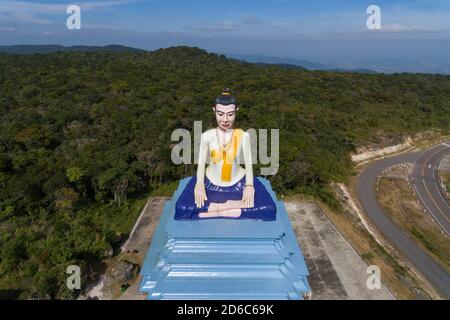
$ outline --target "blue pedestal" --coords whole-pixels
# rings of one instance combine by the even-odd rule
[[[216,300],[233,299],[303,299],[304,295],[311,291],[307,279],[308,271],[282,201],[278,201],[267,180],[258,178],[265,186],[277,205],[277,219],[273,221],[214,219],[195,221],[174,221],[175,203],[191,177],[180,181],[179,186],[172,199],[165,203],[162,215],[141,271],[142,279],[139,292],[148,294],[146,299],[212,299]]]

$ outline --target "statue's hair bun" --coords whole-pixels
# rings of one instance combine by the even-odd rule
[[[231,90],[229,88],[225,88],[224,90],[223,88],[221,95],[216,98],[215,100],[215,104],[227,105],[231,105],[232,104],[237,105],[237,99],[231,94]]]

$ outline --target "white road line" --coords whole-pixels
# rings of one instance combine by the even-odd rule
[[[450,236],[450,233],[446,230],[435,216],[432,211],[423,200],[418,191],[418,189],[416,185],[414,185],[415,189],[416,189],[416,193],[423,204],[427,209],[429,213],[433,216],[434,220],[439,224],[444,231],[445,232]]]
[[[435,174],[438,169],[434,169],[436,170],[433,170],[433,182],[435,183],[432,183],[435,187],[438,193],[445,204],[450,210],[450,206],[448,202],[444,197],[441,192],[440,187],[440,182],[438,178],[437,180]]]
[[[423,151],[423,152],[419,154],[417,158],[415,159],[414,164],[414,168],[416,167],[418,162],[419,162],[419,158],[420,159],[429,151],[433,149],[442,145],[443,144],[438,144],[428,149]],[[427,158],[426,160],[425,158],[425,164],[426,162]],[[420,173],[423,173],[423,169],[422,172]],[[422,175],[423,177],[423,174]]]

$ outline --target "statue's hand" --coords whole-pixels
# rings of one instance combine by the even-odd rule
[[[255,190],[253,186],[246,186],[244,189],[243,193],[243,197],[244,207],[249,208],[255,207],[254,206],[254,202]]]
[[[205,199],[206,201],[207,199],[205,185],[203,184],[196,184],[195,188],[194,189],[195,203],[199,209],[200,208],[204,206]]]

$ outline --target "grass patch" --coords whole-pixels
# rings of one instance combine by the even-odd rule
[[[178,187],[179,183],[179,181],[175,181],[170,183],[161,185],[156,188],[151,192],[151,196],[154,197],[158,196],[171,197]]]

